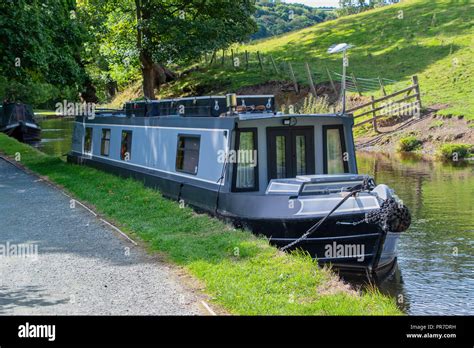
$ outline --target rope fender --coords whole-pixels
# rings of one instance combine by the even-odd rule
[[[382,202],[380,208],[370,212],[366,213],[364,221],[367,223],[375,223],[380,225],[382,229],[386,232],[395,232],[399,233],[407,230],[411,223],[411,215],[408,209],[404,204],[391,197]]]

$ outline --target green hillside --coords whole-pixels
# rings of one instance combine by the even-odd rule
[[[253,62],[248,70],[243,66],[233,68],[229,58],[222,67],[221,56],[217,54],[217,64],[209,68],[201,68],[175,83],[162,89],[161,96],[170,95],[198,93],[202,91],[224,92],[271,80],[289,80],[289,76],[282,72],[278,75],[274,73],[269,56],[272,56],[278,65],[284,66],[284,62],[292,62],[298,79],[304,83],[305,77],[304,62],[309,61],[316,76],[320,76],[320,82],[327,80],[327,75],[323,74],[326,65],[331,71],[341,71],[341,56],[329,55],[325,52],[332,43],[348,42],[356,46],[350,50],[350,63],[349,72],[353,72],[357,77],[373,78],[378,76],[396,81],[389,88],[407,87],[412,75],[418,75],[422,93],[422,100],[425,107],[435,105],[442,108],[438,114],[463,116],[474,119],[474,56],[473,52],[474,36],[473,25],[474,3],[468,0],[451,1],[447,0],[407,0],[399,4],[380,8],[318,24],[309,28],[234,48],[234,52],[242,57],[245,50],[249,51]],[[257,50],[264,56],[264,72],[260,71],[256,58]],[[375,88],[367,94],[378,94],[379,90]]]
[[[258,29],[256,33],[252,34],[251,39],[261,39],[266,38],[296,30],[305,28],[310,26],[336,17],[335,12],[311,7],[301,4],[295,4],[280,2],[271,2],[265,0],[257,2],[256,6],[257,10],[254,16]]]

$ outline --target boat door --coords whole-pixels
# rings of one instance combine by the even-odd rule
[[[267,128],[267,157],[268,179],[285,178],[293,178],[299,175],[306,175],[315,174],[314,134],[314,127],[309,126],[305,127],[271,127]]]

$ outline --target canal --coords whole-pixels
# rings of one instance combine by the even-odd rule
[[[419,157],[396,154],[378,154],[359,152],[358,157],[359,172],[373,175],[377,183],[384,183],[395,189],[399,196],[410,209],[413,221],[409,230],[401,235],[399,246],[398,270],[392,278],[379,285],[381,291],[395,297],[401,308],[409,314],[420,315],[473,315],[474,279],[474,165],[467,163],[455,165],[429,161]],[[70,150],[73,120],[61,119],[41,120],[42,132],[42,141],[37,145],[40,150],[52,155],[63,156]]]

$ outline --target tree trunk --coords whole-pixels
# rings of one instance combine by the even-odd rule
[[[85,82],[83,87],[83,91],[80,93],[80,97],[81,101],[89,103],[98,103],[99,99],[96,95],[96,89],[92,82],[90,78],[87,78]]]
[[[117,82],[115,81],[111,81],[106,84],[107,94],[108,99],[110,99],[114,98],[118,90]]]
[[[138,25],[137,30],[137,47],[140,53],[140,58],[143,82],[143,92],[145,97],[149,99],[155,99],[154,90],[156,86],[159,90],[160,84],[176,79],[176,74],[171,71],[160,64],[153,62],[153,59],[150,53],[146,48],[142,46],[142,37],[146,35],[146,31],[144,32]],[[142,7],[141,0],[135,0],[137,17],[138,24],[143,18],[148,18],[147,8],[146,5]]]
[[[142,51],[140,54],[141,68],[142,72],[143,84],[143,92],[145,97],[149,99],[155,99],[155,95],[154,93],[156,78],[156,74],[153,62],[149,55]]]

